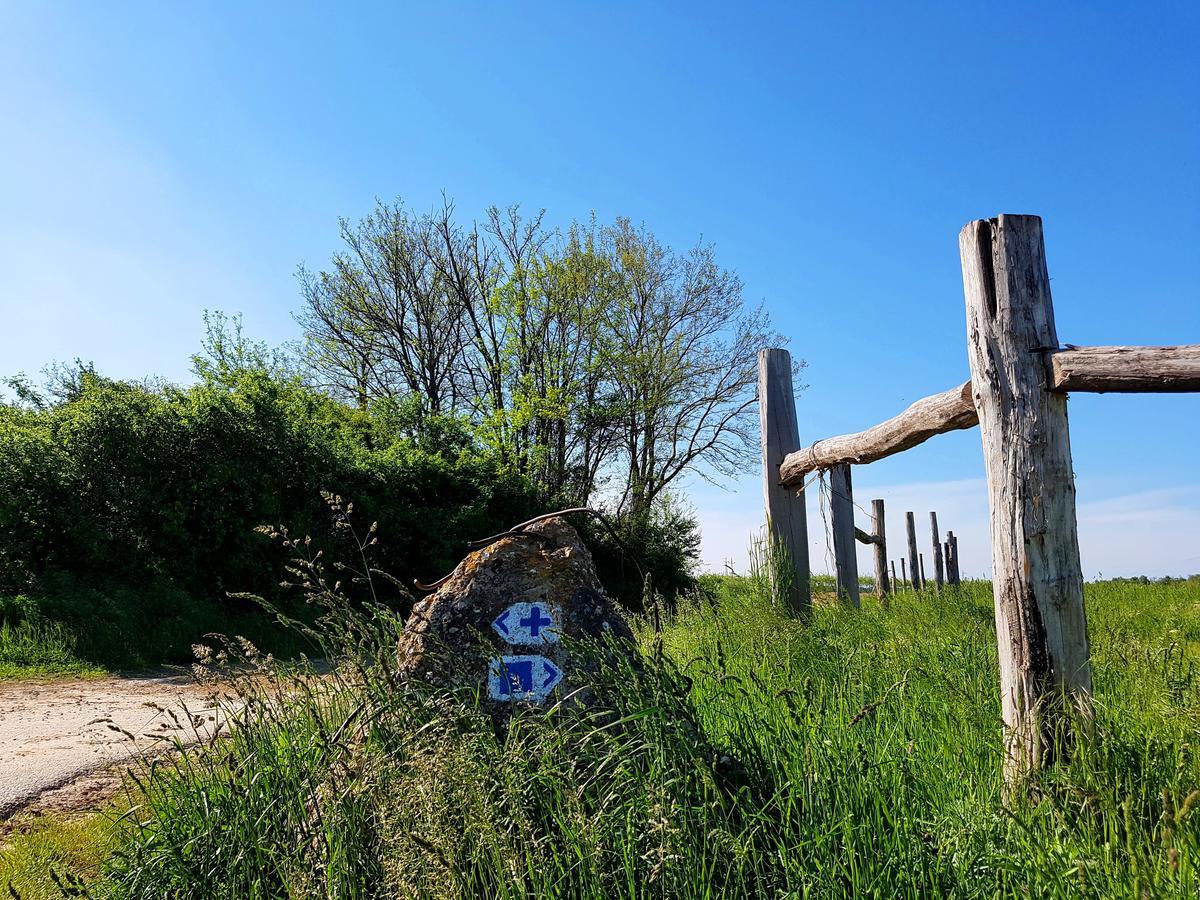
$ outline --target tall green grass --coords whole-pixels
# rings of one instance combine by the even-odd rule
[[[77,636],[61,623],[35,617],[11,621],[0,616],[0,680],[49,675],[88,675],[99,674],[104,670],[80,659],[76,653]]]
[[[804,624],[780,613],[762,579],[714,578],[656,634],[644,627],[639,661],[595,646],[594,704],[523,717],[501,736],[466,694],[434,693],[395,680],[391,654],[399,622],[384,609],[358,615],[341,606],[323,622],[323,641],[342,664],[330,675],[265,667],[243,681],[233,737],[142,772],[136,808],[121,823],[123,844],[96,890],[115,897],[586,897],[1196,897],[1200,892],[1200,596],[1197,585],[1088,585],[1097,703],[1090,741],[1006,807],[1001,794],[1001,734],[990,586],[976,582],[939,595],[899,594],[886,611],[868,597],[863,611],[818,607]]]

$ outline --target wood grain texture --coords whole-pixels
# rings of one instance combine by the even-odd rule
[[[811,609],[810,574],[806,510],[803,491],[781,486],[777,473],[785,457],[800,447],[792,381],[791,355],[784,349],[762,349],[758,356],[758,390],[762,447],[763,492],[771,551],[786,554],[790,562],[792,575],[783,600],[793,614],[804,615]],[[771,565],[772,578],[776,577],[776,567]]]
[[[802,450],[788,454],[779,470],[779,480],[785,485],[801,484],[805,476],[815,471],[845,463],[862,464],[872,462],[917,446],[935,435],[954,430],[969,428],[977,424],[977,416],[971,400],[970,386],[969,381],[951,390],[917,401],[898,415],[865,431],[821,440]]]
[[[1065,395],[1048,390],[1044,350],[1058,345],[1039,217],[1003,215],[996,219],[970,222],[959,235],[967,319],[968,353],[974,404],[978,415],[988,483],[994,599],[1006,748],[1005,773],[1010,785],[1054,760],[1056,734],[1069,723],[1061,698],[1070,696],[1081,709],[1090,710],[1091,672],[1076,521],[1075,494]]]
[[[891,593],[892,587],[888,576],[885,515],[884,500],[875,498],[872,502],[873,522],[873,530],[874,574],[876,582],[876,591],[879,596],[885,598]]]
[[[830,501],[832,535],[833,539],[838,597],[843,602],[855,607],[860,606],[860,600],[857,565],[857,550],[855,534],[853,494],[851,480],[851,467],[847,464],[832,467],[829,472],[831,496]]]
[[[1140,346],[1076,347],[1052,352],[1050,356],[1052,388],[1056,390],[1084,392],[1200,392],[1200,345],[1180,345],[1176,346]]]

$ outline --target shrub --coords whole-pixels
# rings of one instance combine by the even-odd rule
[[[390,569],[429,579],[439,577],[463,556],[466,540],[499,530],[541,510],[531,488],[464,441],[461,426],[447,420],[422,439],[400,433],[394,409],[360,410],[336,402],[293,378],[263,369],[228,370],[189,389],[161,388],[111,381],[85,369],[64,402],[36,410],[0,405],[0,596],[25,595],[24,604],[48,619],[65,623],[79,635],[79,652],[94,661],[121,665],[186,659],[191,644],[208,630],[247,634],[274,651],[296,648],[260,609],[227,594],[249,590],[283,602],[277,583],[282,560],[277,549],[253,531],[261,523],[286,521],[304,532],[325,533],[322,490],[354,498],[361,514],[377,521],[389,549],[382,562]]]

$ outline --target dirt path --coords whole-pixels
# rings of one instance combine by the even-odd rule
[[[112,676],[93,679],[49,680],[0,682],[0,822],[42,796],[81,779],[85,776],[164,746],[162,738],[178,737],[185,745],[211,734],[216,725],[211,688],[203,688],[185,676],[165,674],[133,677]]]

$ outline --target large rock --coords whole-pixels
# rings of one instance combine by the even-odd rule
[[[571,694],[580,684],[583,662],[573,657],[561,638],[580,639],[613,636],[628,644],[629,652],[634,652],[633,636],[623,612],[603,593],[591,555],[575,530],[561,518],[552,518],[527,527],[523,536],[508,536],[466,557],[435,593],[415,604],[399,644],[399,664],[403,673],[442,687],[478,687],[493,718],[503,723],[518,706],[542,704]]]

